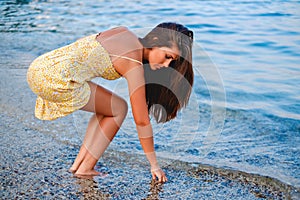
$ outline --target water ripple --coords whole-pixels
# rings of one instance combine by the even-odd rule
[[[205,159],[200,160],[201,150],[206,131],[210,124],[211,114],[211,93],[204,78],[209,78],[213,80],[214,76],[210,77],[203,77],[197,73],[193,94],[200,106],[187,109],[200,111],[187,118],[179,118],[178,124],[168,124],[163,127],[156,127],[159,133],[161,129],[167,133],[158,135],[157,147],[161,153],[176,158],[206,162],[212,165],[224,166],[244,171],[248,170],[260,174],[270,175],[295,185],[300,185],[299,165],[299,148],[300,92],[299,88],[300,82],[300,42],[299,38],[300,28],[299,1],[191,1],[181,1],[177,0],[173,2],[155,0],[151,1],[141,1],[137,0],[129,1],[82,1],[56,0],[50,1],[2,0],[0,4],[0,30],[1,44],[0,63],[2,69],[26,69],[31,61],[37,56],[53,49],[70,43],[83,36],[96,33],[111,27],[122,25],[139,32],[139,28],[152,27],[163,21],[175,21],[185,24],[195,32],[194,55],[193,65],[201,74],[202,66],[209,64],[216,67],[221,75],[226,95],[227,115],[225,121],[225,127],[217,143]],[[129,151],[135,150],[141,151],[137,138],[132,132],[132,118],[129,117],[129,123],[124,125],[123,129],[125,133],[118,135],[115,145],[111,148],[119,149],[121,145],[124,150]],[[182,135],[173,133],[179,126],[183,127]],[[199,130],[193,132],[189,128],[194,124],[199,125]],[[189,137],[192,142],[188,143],[183,136]],[[221,88],[210,87],[217,92]],[[198,118],[196,122],[190,119]],[[174,141],[169,143],[164,141]]]

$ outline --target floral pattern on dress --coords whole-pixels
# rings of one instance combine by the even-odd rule
[[[38,96],[36,101],[35,112],[36,117],[43,120],[53,120],[57,118],[65,116],[83,107],[89,100],[91,91],[87,82],[96,77],[101,77],[109,80],[113,80],[121,77],[119,73],[114,68],[108,53],[96,39],[96,35],[92,35],[87,37],[80,39],[73,43],[42,55],[34,60],[28,69],[27,78],[28,83],[33,92]]]

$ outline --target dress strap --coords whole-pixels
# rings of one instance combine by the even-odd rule
[[[113,54],[109,54],[110,56],[114,56],[120,58],[126,59],[137,63],[141,65],[143,65],[143,63],[139,61],[129,57],[119,55]]]

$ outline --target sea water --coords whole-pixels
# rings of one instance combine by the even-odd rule
[[[300,187],[300,18],[300,1],[250,1],[246,0],[218,1],[135,1],[105,1],[31,0],[15,1],[5,0],[0,2],[0,35],[1,41],[0,64],[2,69],[26,69],[34,58],[46,52],[70,43],[79,38],[118,26],[126,26],[141,36],[159,23],[165,21],[182,23],[194,31],[193,61],[195,74],[195,81],[189,105],[179,114],[177,119],[170,123],[154,125],[156,151],[161,160],[166,157],[182,161],[206,164],[225,169],[230,169],[272,177],[296,187]],[[138,153],[142,154],[131,112],[129,112],[123,126],[110,146],[113,150]],[[57,140],[74,142],[79,146],[84,133],[88,117],[86,113],[78,112],[72,115],[73,121],[77,128],[77,134],[59,133]],[[126,84],[123,79],[114,82],[95,79],[94,81],[112,90],[128,99]],[[163,163],[168,166],[173,163]]]

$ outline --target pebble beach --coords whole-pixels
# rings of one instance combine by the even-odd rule
[[[174,0],[171,4],[167,1],[122,1],[80,1],[58,0],[47,1],[31,0],[2,0],[0,4],[0,126],[0,199],[221,199],[300,199],[300,112],[299,68],[300,59],[299,23],[299,1],[191,1]],[[161,21],[173,21],[181,23],[194,31],[193,66],[195,73],[195,82],[189,104],[174,121],[164,124],[154,124],[155,135],[155,146],[159,162],[166,173],[169,181],[163,184],[152,181],[148,163],[144,155],[137,136],[130,108],[127,116],[119,132],[95,167],[102,175],[93,177],[76,177],[68,171],[79,150],[91,114],[81,111],[53,121],[42,121],[34,118],[34,111],[36,96],[29,88],[26,79],[27,70],[31,62],[40,55],[49,51],[71,43],[80,38],[118,26],[126,26],[141,37]],[[116,81],[92,80],[96,82],[128,99],[126,84],[122,78]]]
[[[30,92],[26,80],[26,69],[13,69],[11,70],[1,70],[1,144],[0,199],[7,199],[250,199],[297,199],[299,195],[299,189],[272,178],[226,169],[222,169],[196,163],[189,163],[159,158],[161,163],[169,163],[163,166],[170,180],[166,184],[161,184],[151,180],[148,163],[143,155],[136,155],[114,150],[109,148],[97,164],[96,169],[102,173],[100,176],[90,177],[76,177],[68,170],[76,156],[82,140],[77,136],[77,141],[65,140],[58,138],[61,133],[72,134],[75,122],[71,116],[48,122],[41,121],[35,118],[33,113],[34,107],[34,94]]]

